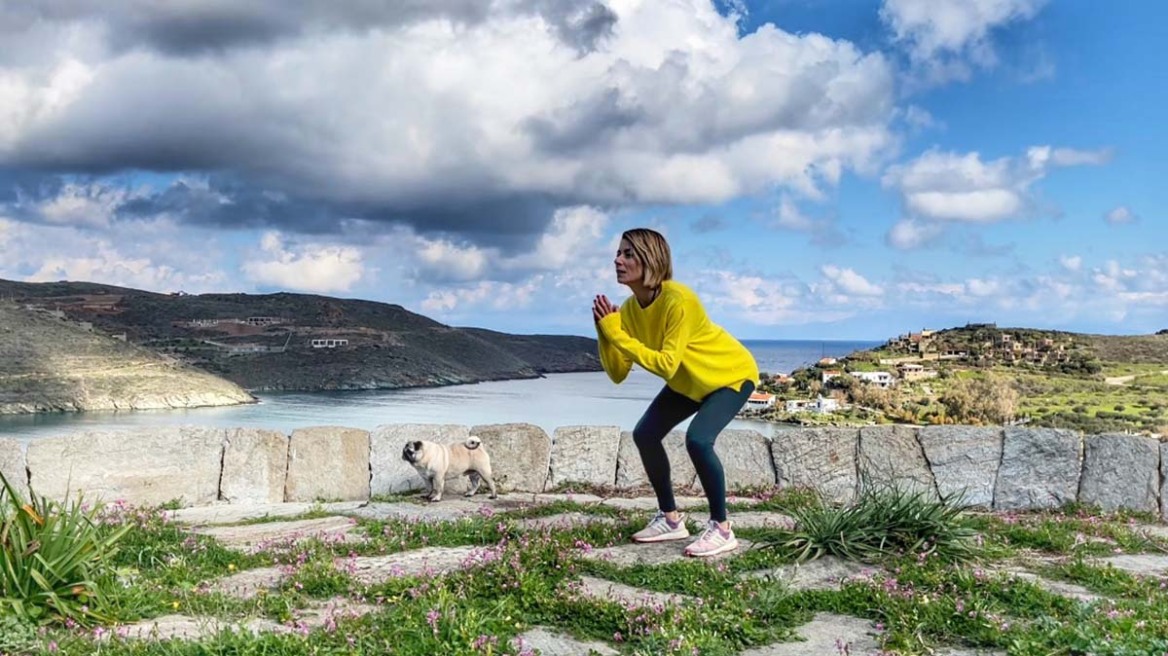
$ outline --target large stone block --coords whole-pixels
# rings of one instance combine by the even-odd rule
[[[904,425],[862,427],[859,434],[858,469],[860,477],[858,490],[867,483],[876,487],[894,485],[906,490],[926,492],[934,498],[938,497],[936,483],[917,437],[917,427]]]
[[[266,504],[284,502],[289,446],[290,441],[287,435],[276,431],[248,428],[238,428],[227,430],[220,486],[220,498],[231,503],[244,504]]]
[[[499,492],[509,491],[542,492],[547,479],[550,463],[551,439],[543,429],[535,425],[523,423],[479,425],[471,427],[470,434],[479,437],[490,454],[494,479]]]
[[[771,450],[779,487],[800,487],[813,489],[829,502],[846,503],[854,499],[857,485],[857,457],[859,430],[855,428],[799,428],[780,432],[772,441]]]
[[[619,426],[567,426],[557,428],[553,434],[550,461],[550,471],[546,486],[549,490],[567,483],[580,483],[602,486],[612,486],[615,482],[621,431]]]
[[[158,505],[174,501],[183,506],[210,504],[218,499],[222,457],[226,433],[223,429],[197,426],[157,426],[123,431],[84,431],[67,436],[36,439],[28,443],[27,458],[31,486],[36,494],[56,499],[75,498],[80,490],[86,500],[111,502],[121,500],[133,505]]]
[[[1162,520],[1168,522],[1168,443],[1160,443],[1160,462],[1161,474],[1160,479],[1162,483],[1160,499],[1161,499],[1161,516]]]
[[[1155,438],[1121,434],[1104,434],[1087,437],[1078,500],[1083,503],[1097,505],[1104,511],[1111,512],[1122,508],[1139,511],[1157,512],[1159,508],[1160,445]]]
[[[972,507],[991,508],[996,478],[1001,460],[1003,432],[999,427],[957,426],[926,426],[919,429],[918,438],[935,479],[939,495]]]
[[[22,444],[12,439],[0,438],[0,471],[17,492],[25,499],[29,499],[28,478],[25,454]]]
[[[725,429],[718,436],[715,442],[715,451],[724,469],[726,489],[728,493],[753,488],[775,486],[777,478],[771,453],[770,441],[758,431],[746,429]],[[704,489],[700,480],[695,478],[694,487],[699,490]]]
[[[1002,457],[996,480],[993,506],[995,510],[1030,510],[1056,508],[1075,501],[1078,493],[1082,456],[1082,437],[1078,432],[1064,429],[1007,427],[1004,433]]]
[[[290,438],[285,496],[285,502],[348,501],[368,499],[370,494],[370,435],[368,431],[352,428],[332,426],[319,426],[294,430]]]
[[[615,487],[622,490],[649,485],[639,453],[630,431],[622,431],[618,451]],[[671,472],[671,482],[675,490],[693,489],[696,481],[696,471],[685,447],[685,431],[673,430],[664,439],[664,445]]]
[[[370,454],[370,466],[372,471],[371,494],[376,495],[394,494],[425,489],[427,483],[412,465],[402,459],[402,452],[407,442],[417,440],[447,444],[464,443],[470,434],[469,427],[455,424],[388,424],[376,427],[371,435]],[[465,476],[446,481],[444,495],[462,494],[468,489],[469,479]],[[492,450],[488,448],[493,464],[496,458]]]

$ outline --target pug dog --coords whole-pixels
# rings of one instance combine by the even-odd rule
[[[497,498],[496,488],[493,480],[489,456],[478,436],[470,436],[463,443],[445,444],[422,440],[415,440],[407,442],[403,449],[402,459],[411,464],[426,481],[427,491],[422,495],[432,502],[440,501],[447,479],[453,479],[465,474],[470,478],[471,486],[465,496],[470,497],[476,493],[482,481],[486,481],[490,491],[489,499]]]

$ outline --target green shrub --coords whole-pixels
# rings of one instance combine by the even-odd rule
[[[1,473],[3,488],[0,492],[0,616],[10,616],[27,623],[42,624],[69,620],[83,627],[114,619],[106,613],[109,604],[109,589],[115,584],[108,561],[116,551],[115,543],[130,529],[128,525],[118,529],[102,526],[97,519],[101,506],[85,509],[80,499],[65,504],[32,494],[27,502]]]
[[[909,490],[897,485],[865,485],[859,498],[849,506],[835,507],[822,502],[790,510],[796,522],[796,529],[778,531],[776,536],[761,541],[764,548],[777,549],[800,561],[831,555],[858,561],[872,561],[891,556],[914,555],[924,558],[933,556],[952,561],[968,560],[979,552],[975,530],[963,524],[960,517],[965,507],[954,497],[935,498],[925,490]]]

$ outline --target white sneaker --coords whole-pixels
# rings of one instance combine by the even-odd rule
[[[646,527],[632,536],[633,541],[645,543],[669,541],[683,539],[690,535],[685,523],[684,514],[680,514],[677,523],[670,522],[663,511],[659,510]]]
[[[738,547],[738,543],[731,527],[726,532],[721,529],[718,522],[711,519],[697,540],[686,547],[685,552],[686,556],[701,557],[708,557],[734,550]]]

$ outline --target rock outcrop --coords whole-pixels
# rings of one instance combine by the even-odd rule
[[[0,303],[0,414],[112,410],[167,409],[233,405],[256,402],[253,396],[234,383],[151,351],[86,329],[79,324],[63,320],[45,312],[30,310],[7,303]]]

